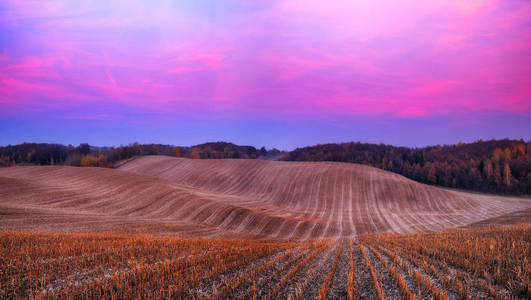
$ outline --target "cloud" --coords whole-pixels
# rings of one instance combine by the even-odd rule
[[[450,115],[456,112],[500,111],[518,114],[531,114],[529,44],[531,37],[528,27],[531,5],[525,2],[475,1],[337,1],[327,3],[312,1],[273,1],[265,5],[233,0],[210,9],[204,3],[164,1],[157,5],[144,2],[88,2],[80,4],[67,1],[6,1],[0,11],[0,30],[9,34],[0,38],[3,47],[0,57],[1,102],[23,109],[29,103],[47,108],[73,103],[104,101],[123,104],[142,111],[175,112],[185,107],[194,109],[193,114],[239,114],[327,116],[399,116],[403,118]]]

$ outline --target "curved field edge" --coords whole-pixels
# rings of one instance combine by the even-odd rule
[[[421,231],[434,231],[475,223],[531,207],[530,199],[482,195],[451,191],[418,183],[396,174],[365,166],[345,163],[313,162],[283,162],[252,160],[201,160],[183,159],[160,156],[147,156],[130,160],[117,169],[63,167],[57,166],[19,167],[0,169],[0,225],[4,228],[17,228],[61,230],[122,230],[127,227],[130,231],[172,233],[194,236],[242,237],[296,239],[335,238],[382,232],[410,233]]]
[[[506,197],[449,190],[418,183],[399,175],[371,167],[357,164],[326,162],[288,162],[245,160],[201,160],[183,159],[160,156],[144,156],[125,163],[120,169],[156,177],[221,195],[236,196],[246,202],[240,204],[252,207],[265,207],[267,211],[280,215],[284,215],[301,222],[291,231],[284,229],[292,224],[280,224],[278,236],[284,236],[288,233],[296,237],[323,237],[346,236],[377,232],[408,233],[422,231],[433,231],[466,225],[531,207],[531,199]],[[307,224],[302,222],[308,220],[319,222],[312,228],[306,228]]]

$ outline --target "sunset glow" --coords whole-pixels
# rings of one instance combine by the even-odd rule
[[[133,142],[158,142],[186,145],[212,140],[229,140],[237,143],[290,149],[302,145],[353,140],[411,145],[450,143],[480,138],[531,138],[531,2],[518,0],[498,1],[314,1],[162,1],[158,4],[144,1],[8,1],[0,3],[0,145],[30,141],[112,145]]]

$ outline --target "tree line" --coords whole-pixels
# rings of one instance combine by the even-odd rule
[[[241,146],[225,142],[206,143],[188,147],[159,144],[141,144],[137,143],[116,147],[99,147],[83,144],[76,146],[69,145],[26,143],[18,145],[0,147],[0,166],[32,165],[57,165],[111,167],[117,162],[137,156],[148,155],[164,155],[197,159],[243,158],[250,159],[277,159],[289,161],[332,161],[365,164],[400,174],[420,182],[454,188],[473,190],[484,192],[504,194],[531,194],[531,142],[504,139],[504,140],[477,141],[473,143],[460,143],[456,145],[441,145],[419,148],[399,147],[381,144],[354,143],[327,144],[298,148],[290,152],[285,152],[274,149],[268,150],[264,147],[257,149],[252,146]]]
[[[531,194],[531,142],[504,139],[504,140],[477,141],[473,143],[460,143],[456,145],[441,145],[419,148],[398,147],[381,144],[354,143],[326,144],[300,148],[290,152],[283,160],[292,161],[332,161],[358,163],[372,166],[397,173],[420,182],[454,188],[501,194]]]
[[[279,150],[274,149],[269,151],[264,148],[259,150],[251,146],[241,146],[225,142],[213,142],[187,147],[159,144],[142,144],[136,143],[128,145],[116,147],[100,147],[94,146],[84,143],[77,146],[56,144],[36,143],[26,143],[18,145],[12,145],[0,147],[0,166],[33,165],[59,165],[105,167],[112,167],[116,162],[136,156],[151,155],[164,155],[197,159],[245,158],[250,159],[254,159]]]

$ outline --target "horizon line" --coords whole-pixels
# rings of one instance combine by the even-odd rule
[[[499,139],[494,138],[488,139],[479,138],[472,141],[459,141],[455,143],[447,144],[435,144],[420,146],[410,146],[398,145],[387,143],[375,143],[351,140],[351,141],[330,142],[320,143],[296,147],[290,150],[275,148],[277,147],[267,147],[266,145],[258,146],[245,144],[241,144],[229,141],[206,141],[202,143],[190,145],[183,145],[148,142],[141,142],[135,141],[127,144],[113,145],[101,145],[91,144],[87,142],[82,142],[76,145],[71,143],[66,144],[62,143],[46,142],[24,142],[16,144],[0,144],[0,147],[4,147],[17,146],[27,144],[44,144],[53,145],[72,146],[76,147],[86,143],[90,146],[101,148],[116,148],[128,146],[136,144],[143,145],[161,145],[175,147],[188,148],[211,143],[227,143],[242,147],[253,147],[260,150],[263,146],[267,150],[271,150],[275,149],[280,151],[287,152],[293,151],[297,149],[333,144],[344,144],[353,143],[371,145],[377,145],[390,146],[398,148],[420,149],[441,146],[439,147],[453,146],[457,146],[461,144],[472,144],[481,142],[500,141],[518,141],[526,143],[531,143],[531,140],[523,138],[510,138],[506,137]]]

